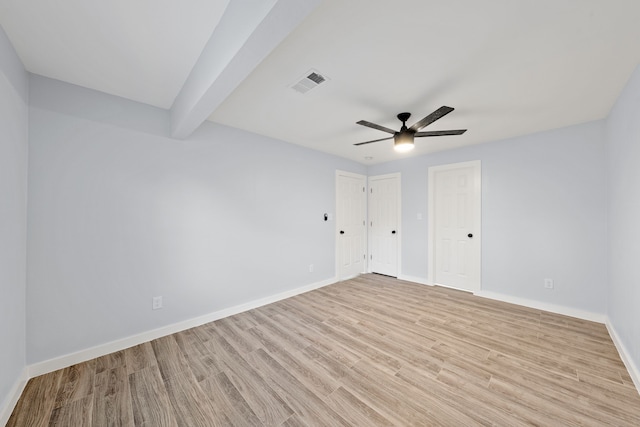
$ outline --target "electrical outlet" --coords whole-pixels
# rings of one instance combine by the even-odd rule
[[[310,264],[309,267],[309,271],[310,273],[314,272],[314,264]]]
[[[547,289],[552,289],[554,288],[554,284],[553,279],[547,278],[545,279],[544,280],[544,287]]]
[[[157,296],[152,298],[152,309],[155,310],[163,308],[163,305],[162,296]]]

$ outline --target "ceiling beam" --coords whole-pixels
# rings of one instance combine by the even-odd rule
[[[322,0],[230,0],[226,10],[186,81],[171,107],[171,137],[182,139],[186,138],[201,125],[263,60],[301,23],[304,18],[320,4]]]

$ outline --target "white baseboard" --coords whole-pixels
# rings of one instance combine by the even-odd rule
[[[607,315],[587,311],[564,306],[546,303],[529,299],[518,297],[508,295],[490,291],[480,291],[473,294],[477,296],[500,301],[551,312],[605,324],[607,319]],[[430,286],[434,286],[434,283],[429,283],[427,279],[405,275],[401,275],[397,278],[402,280]]]
[[[624,364],[632,379],[635,386],[640,394],[640,369],[634,362],[622,340],[620,338],[615,328],[611,323],[608,318],[605,324],[606,324],[607,329],[613,341]]]
[[[428,282],[428,280],[423,278],[413,276],[403,275],[399,275],[398,278],[400,280],[421,284],[429,286],[433,286],[433,284]]]
[[[20,376],[10,391],[7,398],[0,408],[0,426],[6,425],[25,387],[28,380],[28,371],[25,366]]]
[[[554,313],[605,324],[607,319],[607,315],[564,306],[518,297],[503,294],[490,291],[484,291],[482,290],[473,294],[482,297],[505,302],[541,310],[548,311]]]
[[[304,286],[267,297],[259,299],[204,315],[124,338],[38,363],[28,365],[28,379],[95,358],[118,351],[168,335],[208,323],[226,317],[266,305],[329,285],[336,282],[336,277]]]
[[[587,311],[564,306],[546,303],[534,300],[512,296],[494,292],[482,290],[474,293],[474,295],[486,298],[542,310],[596,322],[605,324],[607,318],[606,315]],[[402,275],[397,279],[430,286],[434,286],[434,283],[429,283],[427,279],[412,276]]]

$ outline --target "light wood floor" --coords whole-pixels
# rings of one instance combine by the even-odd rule
[[[484,299],[448,289],[418,285],[381,276],[366,275],[127,349],[30,380],[7,426],[261,426],[379,426],[435,425],[458,426],[493,425],[507,426],[532,425],[555,426],[586,425],[640,426],[640,399],[604,325]]]

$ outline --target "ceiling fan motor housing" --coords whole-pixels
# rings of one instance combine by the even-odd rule
[[[397,116],[398,119],[403,122],[403,124],[411,117],[411,113],[407,112],[402,112],[404,113],[399,113]]]

